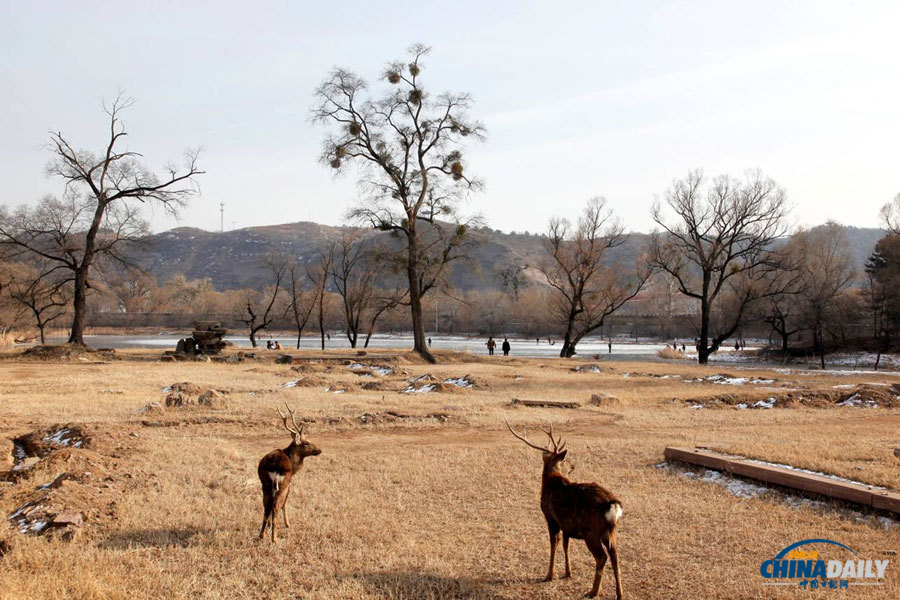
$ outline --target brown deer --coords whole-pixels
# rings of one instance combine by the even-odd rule
[[[305,457],[321,455],[321,450],[303,437],[303,427],[296,423],[293,410],[285,403],[286,408],[290,415],[291,425],[288,424],[288,417],[278,408],[284,426],[292,435],[292,443],[282,450],[277,449],[265,455],[259,462],[258,473],[262,486],[264,510],[264,518],[258,539],[263,538],[267,524],[271,526],[271,538],[273,543],[277,540],[275,523],[278,511],[281,510],[285,527],[289,527],[285,506],[290,490],[290,485],[293,475],[301,469]]]
[[[562,533],[565,558],[565,577],[571,577],[568,550],[569,538],[583,539],[596,561],[596,567],[593,586],[587,597],[596,597],[600,590],[602,572],[608,557],[612,565],[616,586],[616,599],[622,600],[623,594],[619,570],[615,531],[617,522],[622,515],[622,504],[617,497],[597,483],[576,483],[571,481],[560,472],[559,465],[566,457],[565,440],[554,438],[551,424],[549,431],[542,430],[549,437],[551,445],[543,447],[532,443],[523,435],[516,433],[507,421],[507,427],[514,436],[529,446],[542,452],[543,462],[541,493],[541,508],[547,523],[550,540],[550,565],[545,581],[553,580],[556,549]]]

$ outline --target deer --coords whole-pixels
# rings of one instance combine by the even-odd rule
[[[297,424],[293,410],[285,402],[285,407],[290,415],[291,425],[288,424],[288,416],[278,409],[284,428],[292,434],[292,442],[286,448],[273,450],[261,459],[258,466],[258,473],[262,486],[264,517],[258,540],[263,539],[267,525],[271,526],[271,542],[276,543],[276,519],[278,511],[281,511],[285,528],[290,527],[286,513],[285,505],[290,492],[290,486],[293,476],[302,468],[304,459],[309,456],[318,456],[322,451],[304,437],[304,426]]]
[[[623,513],[621,501],[612,493],[597,483],[575,483],[561,473],[560,466],[567,456],[566,443],[561,437],[554,438],[552,423],[549,430],[541,429],[550,439],[548,446],[540,446],[529,441],[525,435],[519,435],[506,421],[507,428],[518,439],[532,448],[542,452],[543,464],[541,491],[541,508],[546,520],[550,541],[550,562],[545,581],[553,581],[556,552],[561,534],[565,559],[565,578],[571,577],[568,548],[570,539],[582,539],[595,559],[596,565],[593,585],[586,597],[595,598],[600,592],[602,572],[609,556],[615,579],[617,600],[622,600],[623,596],[616,543],[616,526]]]

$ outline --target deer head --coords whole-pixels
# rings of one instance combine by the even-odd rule
[[[546,446],[539,446],[529,441],[524,434],[520,435],[514,431],[506,420],[507,428],[515,437],[534,449],[541,451],[544,465],[544,471],[547,473],[559,471],[559,464],[564,461],[567,455],[567,451],[565,448],[565,441],[560,437],[554,439],[552,424],[550,426],[549,430],[541,429],[549,438],[550,444]]]
[[[310,456],[316,456],[321,454],[321,450],[304,437],[304,425],[298,425],[295,419],[294,411],[285,402],[285,407],[289,413],[291,424],[288,423],[288,416],[283,413],[280,408],[278,410],[283,422],[285,429],[292,434],[292,443],[283,451],[289,456],[292,463],[296,465],[302,462],[305,457]]]

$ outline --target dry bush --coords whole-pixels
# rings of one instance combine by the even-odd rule
[[[664,359],[668,359],[672,360],[677,359],[684,359],[684,352],[680,351],[668,346],[664,347],[666,348],[661,349],[657,352],[657,356]]]

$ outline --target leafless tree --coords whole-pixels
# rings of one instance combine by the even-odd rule
[[[288,268],[287,261],[281,257],[270,255],[264,260],[264,265],[269,274],[270,285],[262,292],[248,290],[244,297],[244,312],[239,320],[249,327],[249,339],[253,348],[257,347],[257,334],[270,326],[278,313],[276,306]]]
[[[411,62],[395,61],[386,66],[383,78],[392,88],[377,97],[367,93],[368,84],[354,73],[341,69],[335,70],[317,90],[318,105],[313,109],[313,120],[332,128],[325,140],[321,161],[340,171],[350,164],[357,165],[366,198],[348,213],[351,219],[394,234],[403,244],[395,258],[406,273],[415,351],[428,361],[435,362],[426,344],[422,304],[422,296],[441,282],[447,264],[463,256],[469,223],[446,223],[455,220],[458,203],[471,191],[481,188],[480,182],[468,174],[461,149],[464,138],[484,138],[484,127],[467,116],[472,100],[468,94],[443,93],[434,97],[421,86],[422,59],[430,49],[417,43],[410,48]]]
[[[785,193],[774,181],[755,171],[742,181],[724,175],[714,179],[708,187],[701,172],[695,170],[681,180],[676,180],[666,194],[665,204],[675,216],[674,222],[669,221],[661,203],[657,201],[652,208],[652,217],[662,231],[653,232],[648,247],[649,263],[672,276],[678,284],[679,292],[700,303],[698,356],[700,364],[706,364],[710,355],[739,328],[747,310],[754,302],[778,292],[770,273],[784,266],[784,259],[773,243],[786,232],[785,220],[787,209]],[[711,317],[726,300],[732,305],[727,314],[719,312],[719,326],[711,330]]]
[[[315,306],[317,310],[317,323],[319,328],[320,336],[321,349],[325,350],[326,328],[326,321],[328,310],[328,297],[326,293],[328,288],[329,274],[331,270],[335,252],[333,243],[329,248],[320,252],[318,259],[307,267],[307,276],[313,287],[315,293],[314,300]]]
[[[565,359],[576,354],[576,346],[583,337],[600,328],[608,317],[640,292],[648,279],[650,271],[642,268],[638,259],[634,269],[610,263],[608,250],[624,243],[627,237],[622,224],[613,215],[603,198],[593,198],[588,203],[575,226],[565,219],[552,219],[544,243],[548,257],[539,267],[549,286],[554,290],[555,310],[558,322],[564,327],[563,345],[559,355]]]
[[[358,232],[344,234],[331,250],[329,274],[333,285],[341,300],[346,330],[346,334],[352,348],[356,348],[359,334],[362,328],[364,314],[368,312],[376,294],[375,285],[382,267],[373,248],[362,239]]]
[[[881,210],[881,216],[884,223],[888,230],[894,234],[900,234],[900,194],[897,194],[893,200],[893,201],[884,205]]]
[[[146,167],[142,155],[121,147],[127,135],[120,114],[133,104],[133,100],[120,95],[104,110],[109,118],[108,142],[99,154],[76,148],[62,132],[51,132],[49,149],[53,157],[47,168],[49,174],[62,180],[65,186],[64,200],[46,199],[33,210],[23,206],[11,214],[0,210],[0,243],[15,247],[23,256],[32,255],[54,262],[58,269],[69,271],[73,286],[73,318],[69,343],[84,345],[84,331],[86,324],[86,295],[90,286],[91,270],[98,256],[125,262],[124,248],[147,233],[146,224],[138,212],[140,205],[153,202],[169,213],[176,213],[197,190],[196,177],[202,173],[197,166],[198,151],[186,152],[184,168],[168,165],[160,178]]]
[[[801,317],[805,328],[812,332],[814,351],[820,358],[822,369],[825,369],[826,337],[830,327],[846,317],[837,307],[837,301],[841,294],[850,287],[854,280],[853,256],[844,228],[836,223],[830,222],[823,226],[794,235],[801,256],[799,296],[801,303]]]
[[[499,286],[502,291],[513,294],[515,301],[519,301],[519,293],[530,284],[525,275],[526,265],[511,262],[500,266],[496,270],[496,274],[499,280]]]
[[[70,281],[53,275],[53,265],[46,260],[40,260],[30,264],[20,263],[11,269],[5,282],[9,297],[29,312],[39,332],[39,337],[42,344],[46,343],[46,328],[65,314],[71,298]]]
[[[288,301],[286,317],[288,313],[297,331],[296,349],[300,349],[302,334],[308,322],[317,300],[318,296],[317,290],[306,285],[308,279],[306,269],[295,259],[288,262],[286,291],[288,295]]]

